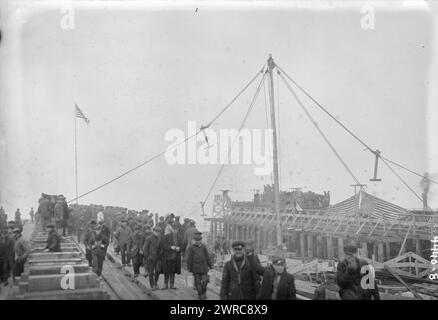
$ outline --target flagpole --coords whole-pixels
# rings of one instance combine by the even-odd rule
[[[78,204],[78,185],[77,168],[77,132],[76,117],[77,119],[76,112],[76,105],[75,107],[75,112],[74,116],[75,122],[75,158],[75,176],[76,194],[76,204]]]

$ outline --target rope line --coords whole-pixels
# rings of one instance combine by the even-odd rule
[[[230,148],[229,149],[227,156],[225,160],[222,164],[207,194],[207,195],[201,205],[202,206],[204,206],[217,182],[224,169],[227,162],[230,157],[234,145],[239,138],[238,134],[233,140],[233,141]],[[249,107],[241,124],[239,128],[238,133],[240,133],[246,122],[249,115],[253,108],[263,83],[264,83],[265,78],[266,74],[265,72],[257,88],[255,95],[254,95]]]
[[[359,180],[357,178],[350,169],[337,151],[320,128],[317,123],[310,114],[307,109],[299,98],[295,92],[286,80],[282,73],[281,72],[280,76],[286,85],[286,86],[292,94],[309,119],[310,121],[315,127],[327,144],[341,163],[356,183],[356,184],[360,184]]]
[[[407,184],[395,171],[385,160],[381,157],[382,162],[392,171],[394,175],[396,175],[399,179],[414,195],[422,202],[423,202],[423,199]]]
[[[152,161],[158,158],[167,152],[173,150],[181,144],[185,143],[190,139],[199,135],[202,131],[204,129],[209,127],[232,105],[245,90],[262,74],[266,64],[262,67],[262,70],[257,72],[257,73],[242,90],[239,91],[237,95],[233,98],[229,104],[224,108],[209,122],[207,126],[203,127],[194,134],[186,138],[179,143],[163,151],[162,151],[146,160],[140,164],[128,170],[116,177],[81,195],[67,202],[70,203],[90,194],[116,181],[134,171],[142,167]]]
[[[278,68],[293,84],[310,99],[322,110],[339,125],[345,130],[368,150],[374,154],[376,154],[376,150],[374,150],[370,147],[343,124],[338,120],[329,112],[317,101],[305,90],[285,72],[282,68],[277,65]],[[432,183],[438,184],[438,182],[431,179],[413,171],[389,159],[380,156],[381,159],[392,163],[397,166],[403,169],[420,177],[428,179]],[[397,174],[391,169],[391,170],[406,186],[406,182]],[[412,189],[410,186],[409,188],[411,191]]]

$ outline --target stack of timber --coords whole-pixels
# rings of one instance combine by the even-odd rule
[[[63,237],[61,241],[61,252],[44,252],[47,239],[47,232],[34,231],[30,240],[31,248],[31,253],[24,267],[24,271],[18,281],[19,289],[19,293],[15,295],[15,299],[33,300],[106,300],[110,298],[109,294],[102,288],[96,274],[92,272],[84,255],[77,244],[72,237]]]

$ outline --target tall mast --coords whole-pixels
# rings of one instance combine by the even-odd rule
[[[274,88],[273,71],[276,66],[273,59],[271,54],[270,54],[266,65],[268,66],[267,71],[269,75],[269,92],[270,104],[271,124],[273,132],[273,159],[274,181],[274,209],[276,216],[276,222],[277,246],[282,244],[281,218],[280,211],[279,181],[278,160],[277,136],[276,125],[275,111],[274,96]]]

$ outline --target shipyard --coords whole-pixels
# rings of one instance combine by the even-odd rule
[[[433,55],[433,33],[438,30],[425,8],[406,12],[403,20],[390,10],[382,12],[381,23],[363,28],[374,12],[352,3],[350,10],[317,11],[275,6],[266,11],[249,8],[218,9],[207,3],[204,7],[187,5],[163,10],[145,5],[140,11],[94,10],[73,6],[60,16],[73,9],[78,20],[70,29],[51,27],[60,14],[54,10],[34,11],[26,21],[15,21],[12,14],[5,34],[18,23],[23,31],[23,49],[7,70],[16,81],[0,83],[8,94],[1,98],[0,261],[0,300],[173,300],[166,313],[200,318],[216,312],[235,314],[267,314],[266,300],[438,300],[438,204],[436,194],[438,182],[438,154],[432,138],[436,130],[433,107],[437,80],[430,75],[438,65]],[[8,37],[2,44],[0,54],[9,59],[21,47]],[[217,301],[216,308],[184,303],[188,301]],[[397,24],[403,37],[394,37],[390,28]],[[41,46],[35,32],[49,35]],[[10,13],[18,8],[8,2]]]

